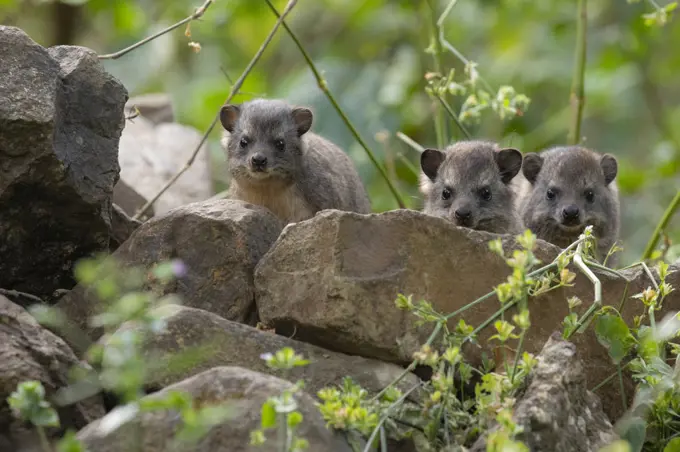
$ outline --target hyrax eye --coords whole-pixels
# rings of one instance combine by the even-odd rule
[[[450,189],[448,188],[444,188],[441,195],[442,199],[446,200],[450,199],[451,195],[452,194]]]
[[[249,141],[247,137],[242,137],[239,143],[239,146],[242,148],[248,147],[247,146],[249,143]]]
[[[585,197],[587,202],[592,203],[594,200],[594,192],[591,190],[587,190],[585,193]]]
[[[546,196],[548,200],[552,200],[555,198],[556,194],[554,190],[552,189],[548,189],[546,195]]]
[[[279,139],[275,141],[274,144],[277,150],[281,151],[285,150],[285,143],[283,140]]]
[[[487,187],[485,187],[481,189],[479,193],[483,200],[484,199],[486,201],[490,201],[492,198],[492,194],[489,188]]]

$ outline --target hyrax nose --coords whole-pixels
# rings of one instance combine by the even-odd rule
[[[260,154],[256,154],[251,157],[251,162],[253,167],[258,168],[263,168],[266,166],[267,162],[267,158],[264,156]]]
[[[578,219],[579,215],[579,210],[578,206],[574,205],[569,205],[562,209],[562,215],[565,221],[566,220],[574,220]]]
[[[455,216],[457,220],[468,220],[471,216],[471,212],[470,208],[466,207],[461,207],[463,208],[456,209],[454,213]]]

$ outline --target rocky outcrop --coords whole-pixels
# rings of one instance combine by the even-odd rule
[[[168,293],[176,293],[181,297],[184,305],[206,310],[229,320],[245,322],[255,309],[253,274],[255,265],[277,238],[282,226],[278,219],[263,207],[232,200],[217,200],[190,204],[173,210],[165,215],[153,218],[142,225],[131,236],[112,256],[120,262],[129,265],[148,267],[162,261],[179,258],[186,267],[186,274],[174,284],[167,287]],[[96,340],[102,335],[101,330],[91,328],[87,323],[88,318],[98,310],[98,301],[95,295],[79,285],[61,299],[57,305],[73,321]],[[84,351],[75,344],[70,344],[79,352]]]
[[[506,279],[510,270],[502,258],[489,250],[487,242],[500,236],[457,227],[446,221],[409,210],[402,210],[366,215],[329,210],[319,213],[314,219],[286,226],[276,243],[256,267],[255,278],[258,310],[261,321],[281,334],[288,335],[295,333],[295,338],[334,350],[403,364],[411,361],[413,353],[427,338],[433,326],[417,327],[415,315],[395,308],[394,301],[398,294],[412,295],[414,301],[426,299],[441,313],[451,313],[490,291]],[[576,269],[577,275],[573,288],[554,290],[530,301],[532,325],[525,338],[524,349],[537,354],[553,332],[562,329],[561,321],[569,314],[567,298],[576,294],[587,307],[593,300],[593,285]],[[615,371],[606,351],[598,342],[591,328],[584,334],[577,334],[573,338],[589,371],[589,380],[594,386]],[[602,283],[604,304],[619,306],[625,294],[626,280],[608,272],[596,272]],[[499,304],[494,296],[450,320],[452,329],[461,317],[470,325],[479,326],[498,310]],[[606,412],[615,420],[622,412],[617,382],[612,382],[601,389]],[[492,325],[481,331],[478,339],[482,347],[468,346],[465,353],[473,365],[480,365],[482,350],[489,351],[487,340],[494,333]],[[640,270],[629,270],[624,273],[632,282],[626,287],[629,297],[651,284]],[[539,240],[534,252],[543,263],[551,262],[560,249]],[[628,321],[641,312],[640,303],[628,300],[622,313]],[[512,236],[502,236],[506,253],[516,245]],[[632,394],[632,381],[627,377],[625,386]],[[505,317],[511,318],[512,308]]]
[[[183,168],[201,140],[201,134],[194,128],[176,123],[162,122],[157,124],[142,115],[127,122],[121,136],[119,154],[121,168],[120,179],[149,201],[153,198],[179,170]],[[192,165],[153,205],[156,215],[164,214],[173,209],[190,203],[206,200],[213,194],[210,169],[210,158],[207,145],[203,144]]]
[[[278,395],[292,384],[284,380],[237,367],[217,367],[175,384],[144,399],[157,399],[165,396],[171,391],[188,392],[193,398],[195,407],[204,407],[210,405],[222,405],[233,410],[229,420],[211,428],[199,442],[183,445],[182,452],[254,452],[264,450],[279,450],[274,434],[270,433],[268,442],[260,446],[249,445],[250,432],[259,428],[261,407],[268,397]],[[113,430],[106,426],[117,413],[113,412],[82,429],[77,436],[89,450],[101,452],[126,452],[140,447],[145,452],[163,452],[170,449],[174,436],[183,423],[176,412],[168,410],[143,413]],[[309,395],[303,392],[295,396],[304,419],[296,433],[310,442],[307,450],[322,452],[342,452],[351,450],[342,437],[326,428],[325,423]]]
[[[599,398],[586,388],[587,378],[583,363],[579,358],[574,344],[560,339],[558,334],[548,340],[538,357],[538,364],[529,375],[526,389],[515,405],[513,420],[525,430],[517,436],[517,440],[521,441],[532,451],[587,452],[594,452],[619,439],[607,417],[603,412]],[[484,438],[480,438],[470,452],[483,452],[487,450]]]
[[[316,395],[317,391],[327,386],[341,386],[344,377],[349,376],[366,390],[375,394],[384,388],[403,372],[403,368],[395,365],[360,357],[341,354],[223,319],[216,315],[202,310],[175,305],[169,305],[158,309],[160,316],[166,323],[166,328],[161,332],[150,337],[144,345],[145,362],[156,363],[149,375],[148,385],[153,388],[164,387],[216,366],[236,366],[263,373],[281,376],[266,366],[260,355],[266,353],[273,353],[285,347],[289,347],[309,361],[308,365],[292,369],[285,377],[293,383],[301,379],[305,380],[305,388],[311,395]],[[191,364],[174,373],[169,363],[181,356],[190,357]],[[417,377],[411,374],[397,386],[404,392],[419,382]],[[126,324],[116,334],[136,327],[131,324]]]
[[[143,207],[146,203],[148,201],[123,181],[120,179],[114,188],[113,199],[113,203],[119,206],[128,216],[133,217],[139,209]],[[139,218],[144,221],[154,216],[153,205]]]
[[[10,445],[25,444],[25,440],[35,435],[29,428],[13,417],[6,399],[16,389],[18,384],[28,380],[35,380],[41,382],[45,389],[48,399],[52,398],[59,389],[68,386],[70,382],[69,375],[73,366],[87,366],[80,362],[64,341],[41,327],[29,313],[4,297],[0,296],[0,374],[0,440],[0,444]],[[99,396],[93,396],[74,405],[58,408],[62,428],[80,428],[104,415],[103,403]],[[49,429],[55,433],[58,429]]]
[[[108,248],[111,231],[111,198],[114,186],[118,179],[118,142],[124,122],[123,110],[127,95],[125,88],[103,69],[94,52],[81,47],[57,47],[46,50],[17,28],[0,25],[0,58],[3,68],[0,86],[0,169],[0,287],[28,292],[44,298],[50,298],[56,289],[73,287],[72,266],[77,259]]]

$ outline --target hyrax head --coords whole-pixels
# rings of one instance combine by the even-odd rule
[[[292,107],[280,100],[257,99],[240,105],[229,104],[222,107],[220,113],[220,122],[229,135],[221,141],[226,148],[231,175],[238,181],[253,184],[269,182],[273,180],[284,183],[293,183],[301,167],[302,150],[302,136],[310,130],[314,118],[311,110],[301,107]]]
[[[614,224],[618,212],[617,189],[613,183],[617,174],[617,160],[610,154],[601,155],[588,149],[576,146],[554,148],[539,154],[534,153],[525,155],[522,170],[523,174],[532,187],[531,194],[525,204],[525,222],[527,226],[552,236],[574,237],[581,233],[587,225],[593,225],[595,234],[600,235],[607,233],[606,229]]]
[[[480,141],[463,141],[449,147],[443,151],[427,148],[421,155],[421,190],[425,198],[424,213],[448,219],[458,225],[469,228],[501,233],[510,227],[516,215],[513,211],[514,194],[509,184],[520,170],[522,163],[522,155],[518,150],[511,148],[499,149],[495,143]]]

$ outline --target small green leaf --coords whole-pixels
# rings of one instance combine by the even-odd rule
[[[276,413],[275,409],[273,405],[269,400],[262,405],[261,418],[261,428],[266,429],[274,427],[276,424]]]
[[[303,418],[302,414],[296,411],[289,414],[287,420],[288,426],[292,428],[296,427],[298,425],[302,422]]]
[[[663,452],[680,452],[680,438],[676,437],[669,441],[668,443],[663,450]]]
[[[629,329],[625,322],[618,315],[608,314],[603,314],[597,318],[595,329],[598,341],[607,349],[610,356],[615,364],[618,364],[626,355],[632,346],[634,341]]]
[[[620,437],[628,442],[630,446],[630,452],[640,452],[644,443],[646,435],[646,422],[641,417],[632,417],[619,422],[617,429]]]
[[[57,452],[86,452],[86,450],[82,443],[76,438],[76,434],[70,429],[59,442],[57,446]]]

